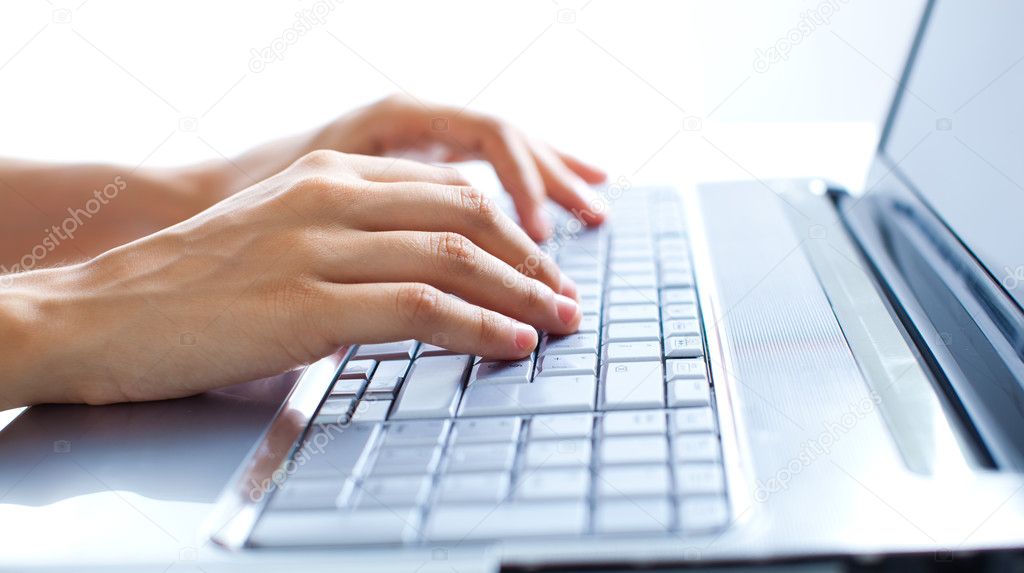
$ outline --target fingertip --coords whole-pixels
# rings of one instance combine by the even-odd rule
[[[552,224],[549,217],[541,209],[535,208],[533,210],[521,216],[521,222],[523,227],[531,238],[538,242],[542,242],[546,240],[551,236],[552,230]]]
[[[532,352],[535,349],[538,342],[538,335],[536,330],[532,327],[524,323],[513,320],[513,343],[518,352],[525,356]]]

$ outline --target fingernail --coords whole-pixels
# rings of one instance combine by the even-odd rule
[[[578,289],[574,281],[564,273],[560,273],[560,288],[559,290],[560,294],[578,301],[579,300]]]
[[[536,345],[537,333],[534,328],[526,324],[515,321],[513,321],[514,329],[514,339],[516,347],[523,351],[532,350]]]
[[[579,311],[579,305],[572,299],[560,294],[556,294],[554,295],[557,313],[560,320],[567,325],[571,325]]]

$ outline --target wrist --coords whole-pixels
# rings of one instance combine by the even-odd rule
[[[4,343],[0,347],[0,359],[4,365],[0,378],[0,409],[36,404],[81,401],[67,382],[73,361],[68,362],[65,356],[57,356],[68,349],[83,331],[66,324],[69,313],[58,292],[67,292],[61,284],[60,273],[74,274],[75,265],[59,270],[43,270],[0,276],[0,329],[4,334]],[[64,333],[58,341],[57,333]]]

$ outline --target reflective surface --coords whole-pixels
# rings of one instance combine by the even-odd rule
[[[935,2],[905,86],[881,151],[897,166],[892,167],[935,211],[1014,298],[1019,306],[1024,306],[1024,228],[1020,223],[1020,214],[1024,212],[1024,162],[1020,161],[1024,135],[1024,74],[1024,44],[1019,27],[1024,20],[1024,3],[995,0]]]

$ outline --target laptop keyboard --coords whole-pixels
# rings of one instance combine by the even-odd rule
[[[488,541],[532,537],[710,533],[727,526],[729,514],[713,393],[704,357],[705,347],[681,203],[676,193],[665,189],[632,189],[614,202],[614,221],[599,228],[558,236],[546,247],[564,272],[578,283],[584,317],[579,332],[566,336],[543,336],[532,357],[516,361],[490,361],[451,353],[439,346],[413,341],[358,346],[351,352],[304,439],[280,473],[287,478],[275,488],[248,542],[252,546],[318,546]]]

